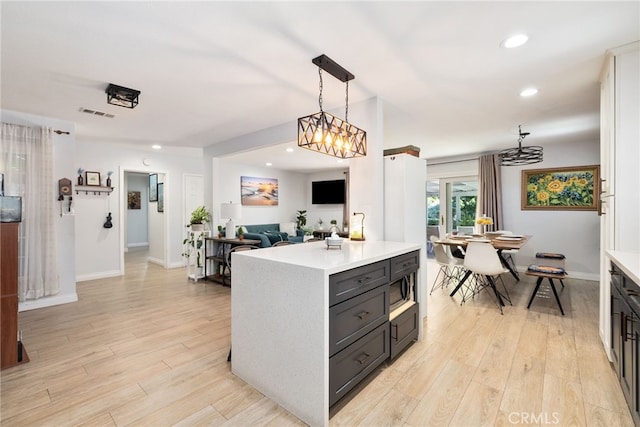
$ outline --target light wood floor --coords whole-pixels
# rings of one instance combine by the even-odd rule
[[[79,302],[20,313],[19,322],[31,363],[1,371],[1,425],[11,426],[242,425],[288,426],[304,424],[232,374],[226,359],[230,341],[230,289],[216,284],[187,281],[184,269],[166,270],[143,261],[144,252],[138,250],[128,253],[126,277],[78,283]],[[506,279],[514,303],[501,315],[487,292],[462,306],[444,290],[436,290],[428,300],[429,315],[425,325],[425,340],[414,344],[394,362],[383,366],[358,388],[358,395],[337,404],[330,422],[332,426],[531,425],[563,425],[616,426],[633,425],[620,388],[598,338],[598,283],[568,279],[561,296],[567,316],[560,316],[553,300],[538,297],[530,311],[525,308],[532,281],[527,278],[519,283]],[[438,266],[429,264],[430,284]]]

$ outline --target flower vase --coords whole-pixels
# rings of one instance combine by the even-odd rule
[[[83,184],[84,186],[84,181],[82,175],[78,175],[77,184],[78,185],[82,186]]]
[[[110,188],[111,186],[111,178],[109,177],[107,177],[106,182],[106,186]]]

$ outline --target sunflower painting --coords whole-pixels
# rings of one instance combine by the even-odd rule
[[[525,210],[529,209],[546,210],[596,210],[598,201],[599,165],[529,170],[522,170],[521,208]]]

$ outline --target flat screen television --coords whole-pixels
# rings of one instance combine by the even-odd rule
[[[316,181],[312,181],[312,204],[345,204],[346,185],[346,181],[344,180]]]

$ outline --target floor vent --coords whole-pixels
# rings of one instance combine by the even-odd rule
[[[81,107],[80,112],[108,118],[113,118],[116,116],[113,114],[107,113]]]

